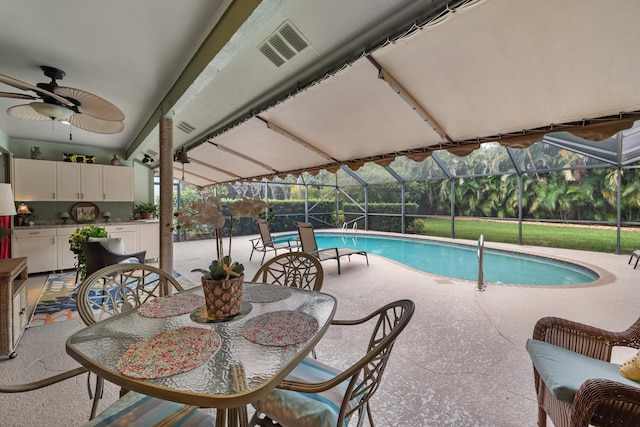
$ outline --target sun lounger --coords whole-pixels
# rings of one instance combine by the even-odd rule
[[[340,258],[346,256],[350,260],[350,255],[362,255],[366,257],[367,266],[369,265],[367,252],[362,250],[358,250],[346,248],[329,248],[319,249],[316,240],[314,231],[312,226],[310,223],[300,222],[295,222],[298,229],[299,236],[303,252],[316,256],[321,261],[336,259],[338,266],[338,274],[341,274]]]

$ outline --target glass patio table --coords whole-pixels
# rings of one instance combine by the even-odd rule
[[[327,330],[335,312],[337,302],[332,295],[282,286],[246,282],[244,286],[243,306],[240,314],[229,321],[216,321],[206,318],[206,311],[195,309],[183,314],[160,317],[149,317],[140,308],[121,313],[74,333],[66,342],[66,352],[87,369],[124,388],[151,396],[186,404],[217,409],[217,426],[247,426],[247,405],[267,394],[312,350]],[[180,347],[182,351],[177,353],[178,359],[184,354],[183,364],[177,360],[169,361],[169,369],[176,369],[180,372],[153,372],[165,362],[151,362],[156,346],[172,352],[171,346]],[[200,358],[193,341],[183,342],[194,332],[206,335],[207,345],[199,348],[207,353]],[[170,298],[192,298],[196,295],[203,296],[202,287],[198,286],[174,295]],[[140,370],[126,371],[126,360],[139,364]],[[168,332],[174,335],[172,339],[159,339]]]

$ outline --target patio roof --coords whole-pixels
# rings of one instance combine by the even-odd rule
[[[402,154],[419,161],[442,149],[465,155],[483,142],[498,141],[507,146],[523,147],[542,139],[610,162],[628,164],[639,159],[637,130],[626,132],[624,147],[619,152],[616,133],[631,126],[640,116],[640,57],[631,54],[640,35],[640,5],[634,2],[605,3],[596,0],[556,2],[550,1],[521,2],[479,0],[468,2],[417,23],[348,61],[337,64],[332,72],[321,75],[285,94],[251,106],[250,111],[212,130],[206,137],[186,147],[192,162],[185,165],[184,180],[200,187],[220,183],[297,175],[304,171],[336,170],[345,165],[354,170],[369,160],[385,166]],[[216,76],[221,79],[236,70],[232,63]],[[182,179],[182,165],[175,163],[174,176]]]

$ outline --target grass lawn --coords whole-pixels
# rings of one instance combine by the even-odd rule
[[[522,244],[527,245],[573,249],[612,253],[616,253],[617,231],[615,227],[540,224],[522,223]],[[477,240],[482,233],[487,241],[518,244],[518,222],[473,220],[467,219],[455,219],[455,238]],[[423,223],[417,227],[421,234],[451,238],[451,219],[437,218],[430,218],[425,220],[418,220]],[[620,236],[621,254],[628,254],[640,248],[640,230],[622,228]]]

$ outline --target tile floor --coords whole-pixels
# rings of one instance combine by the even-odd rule
[[[627,264],[629,256],[487,243],[486,246],[559,257],[589,265],[603,273],[599,286],[547,287],[488,285],[485,292],[475,292],[475,283],[436,277],[404,267],[392,261],[370,254],[370,267],[359,257],[343,264],[342,274],[338,276],[335,262],[326,261],[323,291],[335,295],[339,302],[336,318],[359,317],[392,300],[410,297],[416,304],[416,312],[409,326],[399,338],[383,381],[373,403],[375,424],[380,427],[464,426],[509,427],[535,426],[537,413],[531,367],[524,345],[537,319],[544,316],[561,316],[615,330],[622,330],[636,320],[640,312],[640,294],[637,290],[639,271]],[[18,395],[0,395],[0,426],[56,425],[77,426],[85,421],[91,407],[86,390],[86,375],[44,389]],[[28,382],[77,365],[64,352],[65,337],[84,326],[79,319],[27,329],[18,347],[18,358],[0,360],[0,377],[3,383]],[[200,274],[189,272],[194,268],[207,266],[214,252],[213,241],[177,243],[174,248],[174,268],[198,284]],[[338,330],[330,330],[317,348],[319,358],[339,366],[345,366],[357,355],[358,338]],[[246,266],[248,278],[259,268],[259,258],[249,262],[250,243],[248,237],[234,238],[233,255]],[[36,299],[46,275],[32,276],[32,298]],[[101,403],[101,409],[117,397],[117,388],[110,384]],[[619,358],[626,357],[626,353],[618,353]]]

